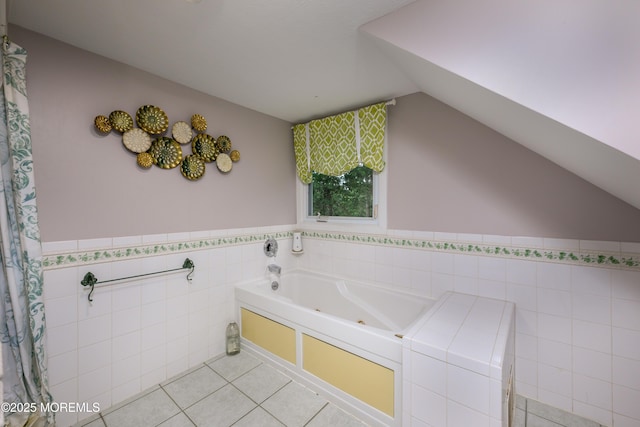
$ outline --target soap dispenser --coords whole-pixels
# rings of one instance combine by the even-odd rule
[[[226,355],[234,355],[240,353],[240,339],[239,328],[236,322],[232,322],[227,326],[226,331]]]

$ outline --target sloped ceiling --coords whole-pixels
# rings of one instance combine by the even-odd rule
[[[498,131],[640,209],[640,27],[636,24],[640,13],[640,3],[623,0],[604,3],[588,0],[510,2],[498,0],[458,0],[451,2],[425,0],[414,3],[361,27],[422,90]]]
[[[506,0],[417,0],[282,0],[266,2],[259,0],[9,0],[9,22],[158,75],[209,94],[294,123],[342,111],[372,102],[422,90],[480,121],[640,209],[640,29],[640,3],[635,0],[526,0],[517,2]]]

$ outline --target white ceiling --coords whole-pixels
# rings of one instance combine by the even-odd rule
[[[9,22],[144,70],[228,101],[295,123],[351,109],[361,105],[422,90],[499,131],[640,209],[640,42],[640,3],[636,0],[521,0],[447,0],[200,0],[8,0]]]

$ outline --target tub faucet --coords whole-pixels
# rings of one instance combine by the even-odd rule
[[[268,266],[268,270],[271,274],[272,273],[279,275],[281,274],[281,267],[275,264],[269,264]]]

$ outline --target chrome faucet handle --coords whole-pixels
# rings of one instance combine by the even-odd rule
[[[281,267],[275,264],[269,264],[268,267],[268,271],[275,274],[281,274]]]

